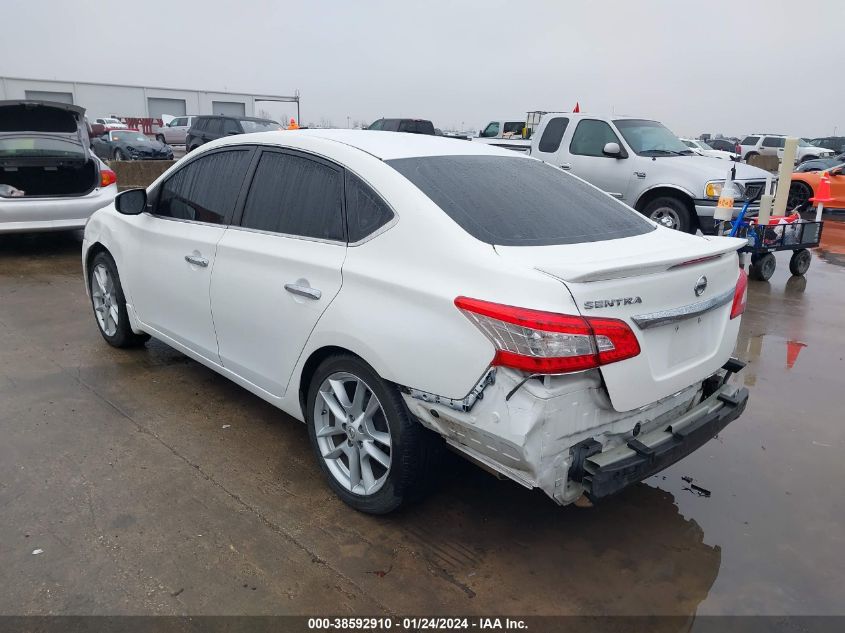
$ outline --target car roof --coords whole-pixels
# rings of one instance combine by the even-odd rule
[[[291,146],[299,143],[289,143],[285,141],[304,140],[311,139],[332,142],[355,148],[382,160],[418,157],[456,155],[487,155],[507,157],[524,157],[523,154],[482,143],[440,136],[370,130],[324,129],[301,129],[294,130],[262,132],[225,137],[225,140],[215,141],[215,146],[248,142],[254,142],[272,145],[284,145]]]
[[[231,119],[241,121],[250,121],[274,123],[278,123],[279,122],[269,119],[245,116],[225,115],[184,115],[185,117],[191,116],[198,118],[212,118]],[[183,115],[178,116],[173,118],[181,118]]]

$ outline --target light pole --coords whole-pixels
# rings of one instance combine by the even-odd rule
[[[350,116],[347,115],[347,127],[348,129],[351,128],[350,120]]]

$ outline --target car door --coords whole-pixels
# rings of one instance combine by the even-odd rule
[[[169,144],[184,144],[185,142],[188,128],[187,121],[187,117],[177,117],[171,121],[164,129],[165,142]]]
[[[238,222],[226,231],[218,246],[211,286],[211,300],[222,365],[276,398],[283,396],[294,367],[307,340],[317,321],[339,291],[341,284],[341,271],[347,248],[343,215],[343,169],[326,161],[301,153],[264,148],[261,153]]]
[[[766,156],[776,156],[782,159],[784,151],[785,139],[780,137],[764,137],[759,150],[760,154]]]
[[[127,267],[128,281],[132,304],[139,319],[150,328],[208,360],[219,364],[219,358],[209,299],[211,273],[214,267],[217,245],[233,215],[254,150],[250,148],[224,148],[203,154],[190,161],[172,174],[151,193],[151,208],[149,213],[140,214],[132,225],[133,238],[130,242],[135,251],[128,253],[135,265]]]
[[[105,133],[100,136],[91,139],[91,146],[96,156],[105,160],[111,160],[111,145],[109,139],[109,133]]]
[[[629,162],[626,158],[605,155],[603,151],[606,144],[611,142],[617,143],[624,153],[624,144],[606,121],[585,118],[578,121],[570,139],[568,163],[571,172],[617,198],[632,204],[634,201],[626,200],[626,194],[632,174]],[[561,166],[567,170],[567,162],[562,162]]]

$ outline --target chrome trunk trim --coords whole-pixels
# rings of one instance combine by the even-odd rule
[[[735,289],[731,289],[723,293],[703,301],[676,308],[632,316],[632,319],[640,329],[647,329],[696,317],[727,304],[733,300]]]

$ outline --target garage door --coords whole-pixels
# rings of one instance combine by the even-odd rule
[[[73,94],[69,92],[41,91],[33,90],[25,90],[25,98],[28,100],[49,101],[69,104],[73,104]]]
[[[160,98],[148,98],[148,110],[150,118],[160,118],[165,114],[175,116],[184,116],[187,114],[186,109],[186,101],[182,99]]]
[[[242,102],[216,101],[212,101],[212,114],[219,115],[241,117],[245,116],[245,104]]]

